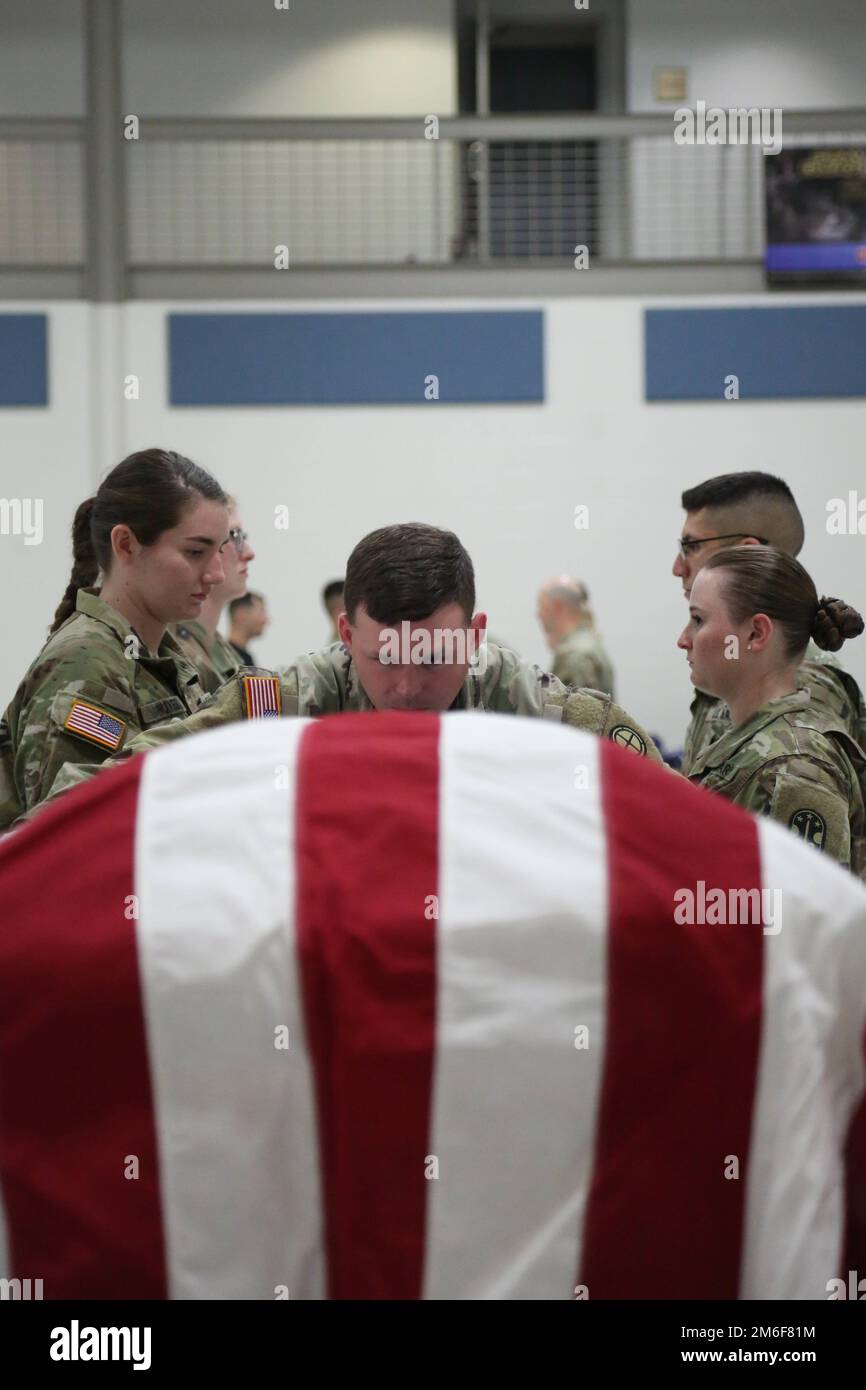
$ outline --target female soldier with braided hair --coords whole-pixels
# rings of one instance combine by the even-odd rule
[[[834,651],[865,628],[860,614],[838,599],[818,598],[812,579],[796,559],[773,547],[741,547],[720,550],[710,557],[695,578],[690,597],[690,619],[677,644],[687,653],[694,685],[728,702],[732,728],[699,754],[689,772],[689,780],[716,791],[749,810],[771,816],[862,877],[866,877],[866,814],[863,791],[866,756],[840,722],[810,707],[810,691],[797,688],[797,670],[811,637],[823,650]]]
[[[99,763],[119,750],[131,737],[167,719],[195,712],[206,700],[197,674],[166,629],[171,621],[197,617],[209,590],[224,579],[220,550],[228,538],[228,496],[206,471],[174,452],[151,449],[130,455],[110,472],[94,496],[78,506],[73,525],[73,567],[70,582],[56,612],[48,640],[24,678],[0,726],[5,777],[0,800],[0,831],[45,800],[61,767],[69,763]]]

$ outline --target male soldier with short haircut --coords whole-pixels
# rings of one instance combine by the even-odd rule
[[[540,591],[538,598],[538,618],[553,654],[552,672],[565,684],[599,690],[613,697],[614,691],[613,670],[588,606],[588,592],[585,586],[574,578],[565,575],[547,582]]]
[[[570,690],[552,675],[485,640],[487,615],[476,612],[473,562],[455,534],[423,524],[411,523],[381,528],[367,535],[352,551],[347,567],[343,612],[339,620],[340,640],[276,673],[246,667],[230,680],[198,716],[171,722],[148,737],[131,739],[123,754],[145,751],[178,737],[240,719],[280,715],[314,717],[343,712],[385,710],[450,711],[473,710],[549,718],[593,732],[661,763],[661,758],[648,734],[608,696],[592,690]],[[87,774],[74,770],[58,791],[83,779]]]
[[[720,475],[683,492],[681,500],[686,515],[672,572],[681,582],[687,600],[696,575],[713,553],[728,546],[773,545],[796,558],[804,542],[804,523],[790,488],[783,480],[763,472],[749,471]],[[855,742],[866,748],[866,709],[858,683],[831,654],[810,643],[798,674],[798,688],[810,691],[811,706],[817,713],[841,722]],[[730,715],[725,703],[697,689],[691,705],[691,719],[685,742],[682,771],[687,777],[701,753],[730,729]]]
[[[340,614],[344,608],[344,593],[345,579],[337,579],[327,583],[322,590],[322,602],[331,624],[330,643],[339,640],[338,622]]]
[[[249,643],[262,635],[270,621],[264,597],[257,593],[250,592],[229,602],[229,626],[228,641],[243,664],[251,666],[255,663],[248,649]]]

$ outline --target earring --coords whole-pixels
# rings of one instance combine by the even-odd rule
[[[749,651],[753,650],[752,649],[752,645],[750,644],[748,644],[747,649]]]

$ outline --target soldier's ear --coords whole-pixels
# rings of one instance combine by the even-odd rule
[[[487,614],[483,612],[477,612],[471,619],[468,627],[480,633],[486,630],[488,618]]]
[[[342,612],[339,616],[338,621],[338,630],[339,636],[344,645],[350,650],[352,645],[352,628],[350,624],[346,613]]]
[[[112,554],[122,562],[131,560],[141,548],[140,544],[128,525],[120,523],[112,528],[110,536]]]
[[[752,618],[749,628],[747,643],[752,651],[760,651],[766,648],[775,630],[775,625],[766,614],[758,613]]]

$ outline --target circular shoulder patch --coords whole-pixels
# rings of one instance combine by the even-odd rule
[[[805,807],[794,812],[791,816],[788,823],[790,829],[794,830],[804,841],[822,849],[825,842],[827,826],[823,817],[816,811]]]
[[[623,724],[618,724],[611,730],[609,737],[613,742],[623,747],[629,748],[641,755],[646,755],[647,747],[645,740],[633,727]]]

